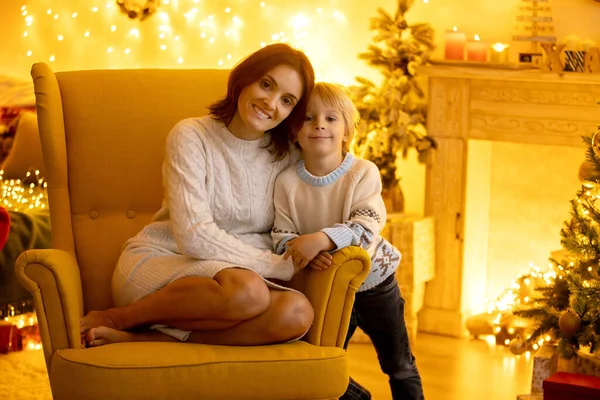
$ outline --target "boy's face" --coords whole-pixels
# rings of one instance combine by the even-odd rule
[[[308,105],[307,113],[304,124],[297,136],[297,141],[301,148],[304,155],[327,156],[333,154],[337,154],[342,155],[343,144],[348,138],[342,113],[338,110],[326,104],[318,97],[312,97]]]

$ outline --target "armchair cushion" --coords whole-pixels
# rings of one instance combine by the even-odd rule
[[[175,399],[179,400],[196,399],[230,400],[235,398],[278,399],[311,399],[334,398],[344,392],[347,380],[345,351],[339,348],[312,346],[304,341],[288,344],[254,347],[212,346],[184,343],[120,343],[87,349],[67,349],[57,351],[52,358],[50,378],[55,399]]]

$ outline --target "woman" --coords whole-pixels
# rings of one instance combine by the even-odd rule
[[[314,317],[311,305],[302,294],[273,284],[262,278],[290,279],[296,271],[293,261],[271,253],[270,232],[274,217],[272,197],[275,178],[293,161],[288,135],[294,135],[302,126],[309,96],[314,84],[314,72],[308,59],[303,53],[283,44],[274,44],[260,49],[239,63],[230,73],[226,98],[210,106],[208,116],[183,120],[176,125],[168,136],[163,171],[165,202],[150,224],[126,243],[113,276],[113,297],[116,307],[103,311],[92,311],[81,320],[82,341],[89,347],[120,341],[177,340],[209,344],[236,345],[258,345],[288,341],[301,337],[308,329]],[[154,328],[144,332],[128,332],[133,328],[147,326]]]

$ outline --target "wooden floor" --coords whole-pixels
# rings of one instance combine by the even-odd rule
[[[413,350],[423,382],[425,396],[425,400],[516,400],[516,395],[530,393],[533,357],[521,356],[517,357],[511,354],[505,346],[489,345],[485,340],[467,339],[458,339],[432,335],[418,334]],[[349,348],[351,376],[371,391],[374,400],[391,400],[387,378],[380,370],[375,351],[370,344],[351,344]]]

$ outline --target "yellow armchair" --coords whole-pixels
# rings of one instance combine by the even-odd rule
[[[294,278],[290,285],[306,294],[315,309],[315,321],[304,340],[286,344],[252,347],[214,346],[185,343],[120,343],[86,349],[80,347],[79,318],[90,310],[106,309],[112,305],[110,285],[112,273],[124,242],[142,228],[160,206],[162,199],[161,167],[166,135],[176,122],[184,118],[206,114],[206,106],[225,94],[228,70],[115,70],[62,72],[54,74],[47,65],[39,63],[32,68],[42,149],[46,169],[54,249],[26,251],[17,260],[16,269],[19,280],[33,295],[54,400],[87,399],[198,399],[233,400],[336,399],[345,391],[349,379],[346,352],[342,349],[356,290],[368,273],[370,261],[366,252],[358,248],[349,248],[335,254],[333,265],[325,272],[306,270]]]

